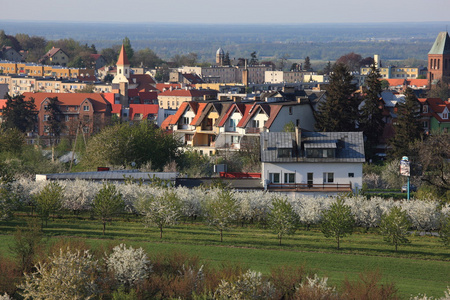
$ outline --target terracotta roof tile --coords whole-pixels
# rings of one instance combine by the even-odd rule
[[[188,106],[189,102],[182,102],[180,106],[175,114],[171,120],[169,124],[171,125],[175,125],[178,121],[179,119],[183,114]]]
[[[28,92],[23,94],[26,100],[34,97],[36,107],[39,108],[45,99],[50,98],[57,97],[59,102],[60,102],[64,105],[79,106],[86,99],[90,100],[96,112],[100,112],[105,111],[108,104],[111,104],[104,98],[103,94],[93,93],[30,93]]]
[[[117,65],[130,65],[130,64],[127,57],[124,47],[123,43],[122,45],[118,60],[116,64]]]
[[[147,118],[149,114],[153,115],[157,115],[158,114],[159,106],[155,104],[131,104],[129,105],[130,109],[130,119],[133,120],[135,116],[135,114],[142,114],[142,119],[147,119]]]

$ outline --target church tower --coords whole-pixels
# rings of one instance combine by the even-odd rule
[[[112,81],[113,85],[118,85],[119,89],[120,99],[120,105],[121,103],[124,109],[128,108],[129,103],[128,94],[128,89],[130,74],[130,65],[123,44],[122,46],[117,63],[116,62],[117,71],[116,75]]]
[[[225,55],[225,54],[222,48],[219,48],[216,53],[216,64],[219,66],[223,66]]]
[[[124,47],[124,45],[122,45],[122,46],[117,63],[116,62],[117,71],[116,75],[113,80],[113,83],[127,82],[128,84],[128,80],[130,77],[130,64],[127,57]]]
[[[428,84],[435,84],[444,77],[450,77],[450,38],[447,32],[440,32],[428,54]]]

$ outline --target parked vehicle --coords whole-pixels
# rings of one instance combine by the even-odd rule
[[[410,192],[415,192],[417,191],[417,187],[415,185],[411,184],[410,185]],[[408,185],[406,184],[402,186],[401,191],[402,193],[406,193],[408,188]]]

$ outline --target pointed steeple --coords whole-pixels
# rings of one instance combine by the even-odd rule
[[[448,32],[440,32],[433,45],[429,53],[427,54],[437,54],[441,55],[446,54],[450,54],[450,38],[448,34]]]
[[[129,61],[124,48],[124,47],[123,43],[122,45],[118,60],[116,64],[117,65],[130,65]]]

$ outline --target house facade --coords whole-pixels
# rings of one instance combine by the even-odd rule
[[[38,135],[43,142],[51,137],[48,126],[49,113],[47,108],[50,102],[50,98],[58,97],[58,105],[61,112],[60,119],[62,127],[61,137],[66,136],[71,137],[75,136],[77,132],[88,135],[98,132],[103,128],[110,123],[112,107],[106,96],[102,94],[88,93],[23,93],[24,99],[27,100],[34,99],[37,111],[37,119],[34,134],[28,136]]]
[[[365,160],[363,137],[362,132],[300,132],[297,128],[296,132],[267,132],[261,133],[260,144],[261,148],[262,178],[264,188],[271,191],[302,192],[317,192],[330,193],[355,191],[362,188],[362,166]]]
[[[40,60],[41,63],[49,63],[47,64],[66,66],[69,61],[69,57],[68,56],[61,48],[56,48],[54,47],[48,51]]]

